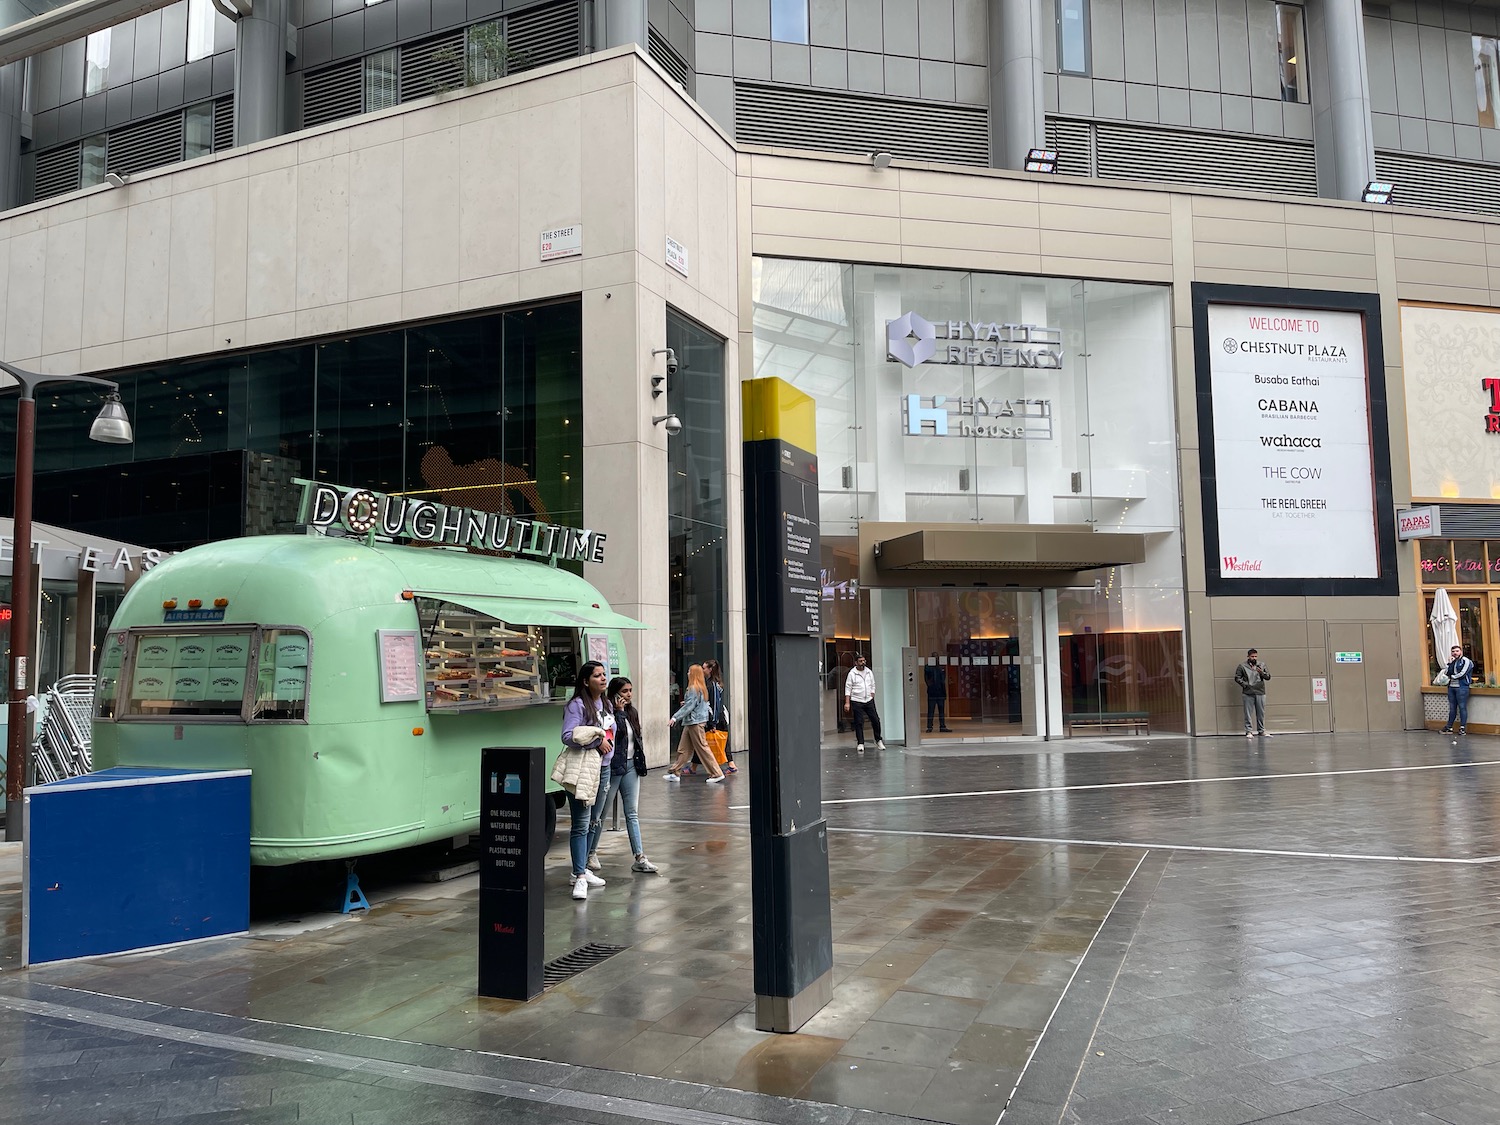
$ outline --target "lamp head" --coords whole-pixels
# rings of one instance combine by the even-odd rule
[[[129,181],[129,175],[115,172],[107,172],[104,178],[106,183],[113,187],[122,187]]]
[[[91,426],[89,435],[91,440],[109,444],[131,444],[133,440],[133,429],[118,392],[112,391],[107,394],[100,412]]]
[[[887,151],[882,150],[874,152],[870,155],[870,159],[875,170],[884,170],[890,166],[893,159],[893,155]]]

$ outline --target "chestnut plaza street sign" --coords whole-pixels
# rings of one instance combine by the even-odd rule
[[[342,528],[354,535],[374,534],[391,538],[511,553],[563,561],[604,562],[605,533],[554,525],[529,516],[497,514],[443,505],[410,497],[389,495],[362,488],[341,488],[300,478],[293,483],[303,486],[300,521],[317,529]]]

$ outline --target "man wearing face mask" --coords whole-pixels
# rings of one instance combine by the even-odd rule
[[[1266,684],[1271,678],[1268,668],[1258,660],[1257,649],[1250,648],[1246,660],[1237,666],[1234,675],[1235,682],[1240,686],[1243,695],[1246,738],[1265,734],[1265,700]]]

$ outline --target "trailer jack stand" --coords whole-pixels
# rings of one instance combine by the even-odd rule
[[[354,869],[355,861],[346,861],[347,876],[341,912],[347,914],[357,910],[368,911],[370,907],[367,899],[360,887],[358,877]]]

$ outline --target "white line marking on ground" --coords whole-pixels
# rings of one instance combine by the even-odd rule
[[[1362,861],[1401,862],[1452,865],[1481,865],[1500,861],[1500,855],[1466,858],[1391,855],[1189,845],[1160,842],[1032,837],[989,834],[830,827],[828,832],[867,835],[962,839],[1072,846],[1117,847],[1151,850],[1167,850],[1213,854],[1245,855]]]
[[[982,797],[1161,787],[1225,782],[1262,781],[1350,776],[1449,769],[1470,768],[1481,766],[1500,765],[1500,761],[1469,762],[1312,772],[1236,775],[1217,777],[1173,779],[974,791],[895,795],[860,798],[824,799],[823,806],[869,803],[889,803],[959,797]],[[748,805],[730,805],[730,810],[737,811],[748,809]]]
[[[1010,1104],[1019,1088],[1026,1071],[1035,1057],[1056,1015],[1099,936],[1104,930],[1111,916],[1141,868],[1149,853],[1141,856],[1131,874],[1122,885],[1113,902],[1103,918],[1065,985],[1039,1034],[1017,1079],[995,1124],[1000,1125]],[[1080,1061],[1070,1092],[1069,1101],[1087,1057],[1086,1054]],[[1116,970],[1116,978],[1125,961],[1123,956]],[[1098,1019],[1102,1019],[1102,1007]]]

